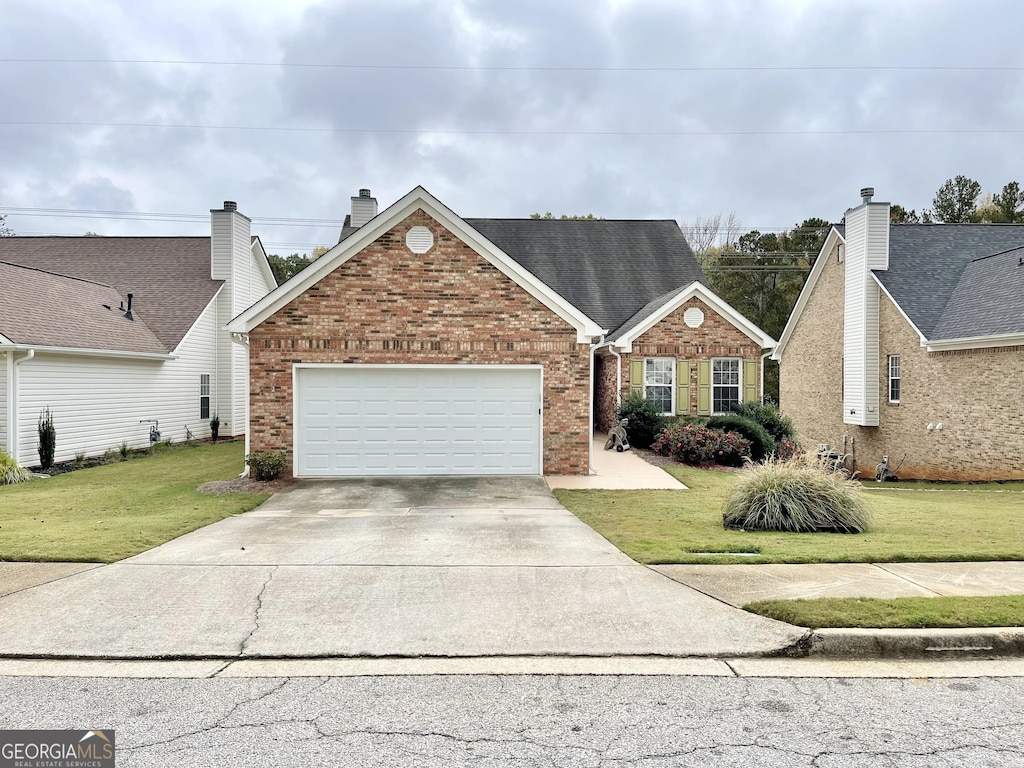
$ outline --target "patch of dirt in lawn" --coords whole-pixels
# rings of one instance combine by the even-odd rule
[[[198,487],[197,491],[203,493],[249,493],[254,494],[263,493],[274,494],[298,482],[291,478],[287,478],[270,481],[260,481],[247,477],[224,481],[214,481],[208,482]]]

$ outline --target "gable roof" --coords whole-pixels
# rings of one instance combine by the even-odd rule
[[[164,356],[164,346],[133,308],[133,319],[129,320],[120,308],[127,300],[110,286],[0,261],[0,285],[17,285],[19,290],[5,291],[4,301],[0,309],[0,334],[15,345],[130,352]]]
[[[644,333],[692,298],[698,298],[763,348],[774,347],[777,342],[701,282],[694,281],[648,303],[618,328],[609,338],[617,346],[622,348],[627,352],[631,352],[632,343]]]
[[[873,272],[879,283],[925,339],[948,338],[943,330],[941,337],[936,335],[941,324],[953,328],[953,319],[945,320],[947,305],[972,262],[1024,245],[1024,225],[974,224],[890,224],[889,270]],[[994,316],[1011,312],[1020,305],[1020,294],[1015,298],[998,293],[978,295],[972,305],[974,312],[983,307],[985,316]],[[973,330],[982,331],[972,335],[991,335],[995,330],[984,330],[990,326],[980,321],[972,325]],[[974,276],[985,270],[983,266],[970,271]],[[981,282],[974,281],[974,288],[981,288]]]
[[[133,310],[146,319],[146,324],[160,342],[164,352],[170,352],[176,347],[204,310],[224,282],[210,278],[211,237],[116,237],[16,236],[0,238],[0,261],[100,283],[112,287],[121,297],[133,292]]]
[[[706,279],[677,223],[671,220],[470,219],[466,222],[547,285],[602,326],[612,329],[619,328],[646,305],[670,292],[697,282],[706,283]]]
[[[550,309],[577,330],[577,338],[583,344],[593,337],[605,335],[607,330],[493,243],[448,208],[421,186],[417,187],[380,213],[303,270],[233,319],[227,325],[229,331],[239,333],[250,331],[328,274],[336,269],[417,210],[423,210],[483,258]]]
[[[931,340],[943,340],[1014,334],[1024,334],[1024,246],[976,259],[967,264],[930,336]]]

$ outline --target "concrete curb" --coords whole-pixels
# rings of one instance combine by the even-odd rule
[[[792,657],[808,657],[872,659],[883,658],[905,659],[910,658],[979,658],[1024,656],[1024,627],[1007,627],[1003,628],[901,629],[821,629],[810,632],[796,644],[785,651],[784,655]]]

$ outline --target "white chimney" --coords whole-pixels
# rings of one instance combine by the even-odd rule
[[[874,188],[863,188],[861,192],[862,204],[848,211],[845,218],[844,314],[843,423],[865,426],[879,426],[880,378],[879,317],[880,291],[871,271],[888,269],[890,204],[886,202],[873,202]]]
[[[359,192],[358,196],[351,197],[351,209],[350,226],[357,228],[361,227],[377,215],[378,211],[378,206],[376,198],[372,197],[370,189],[362,188]]]

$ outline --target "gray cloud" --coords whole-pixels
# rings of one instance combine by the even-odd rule
[[[597,71],[382,69],[1,63],[4,120],[327,128],[335,132],[0,126],[4,149],[0,205],[131,209],[202,213],[229,197],[253,216],[341,218],[355,189],[369,185],[384,206],[421,183],[464,216],[521,216],[537,211],[681,219],[734,210],[746,227],[784,227],[812,215],[838,219],[864,184],[909,207],[926,208],[942,180],[962,172],[994,192],[1024,169],[1024,142],[1019,134],[875,134],[838,131],[1024,129],[1024,79],[1019,72],[907,71],[891,67],[938,66],[1024,67],[1017,38],[1024,12],[1015,2],[758,2],[594,2],[444,2],[418,1],[240,5],[212,8],[198,1],[164,8],[103,2],[86,16],[74,4],[13,2],[0,33],[4,58],[138,58],[483,67],[752,67],[749,71]],[[10,216],[14,229],[123,232],[202,231],[202,224],[173,228],[166,223],[35,220]],[[265,241],[292,244],[334,242],[335,229],[260,228]],[[601,131],[710,133],[715,135],[579,135]],[[759,131],[822,131],[817,135],[733,135]],[[819,68],[849,64],[890,68],[855,72]],[[765,68],[802,66],[820,69],[779,71]],[[404,132],[347,132],[360,127]]]

